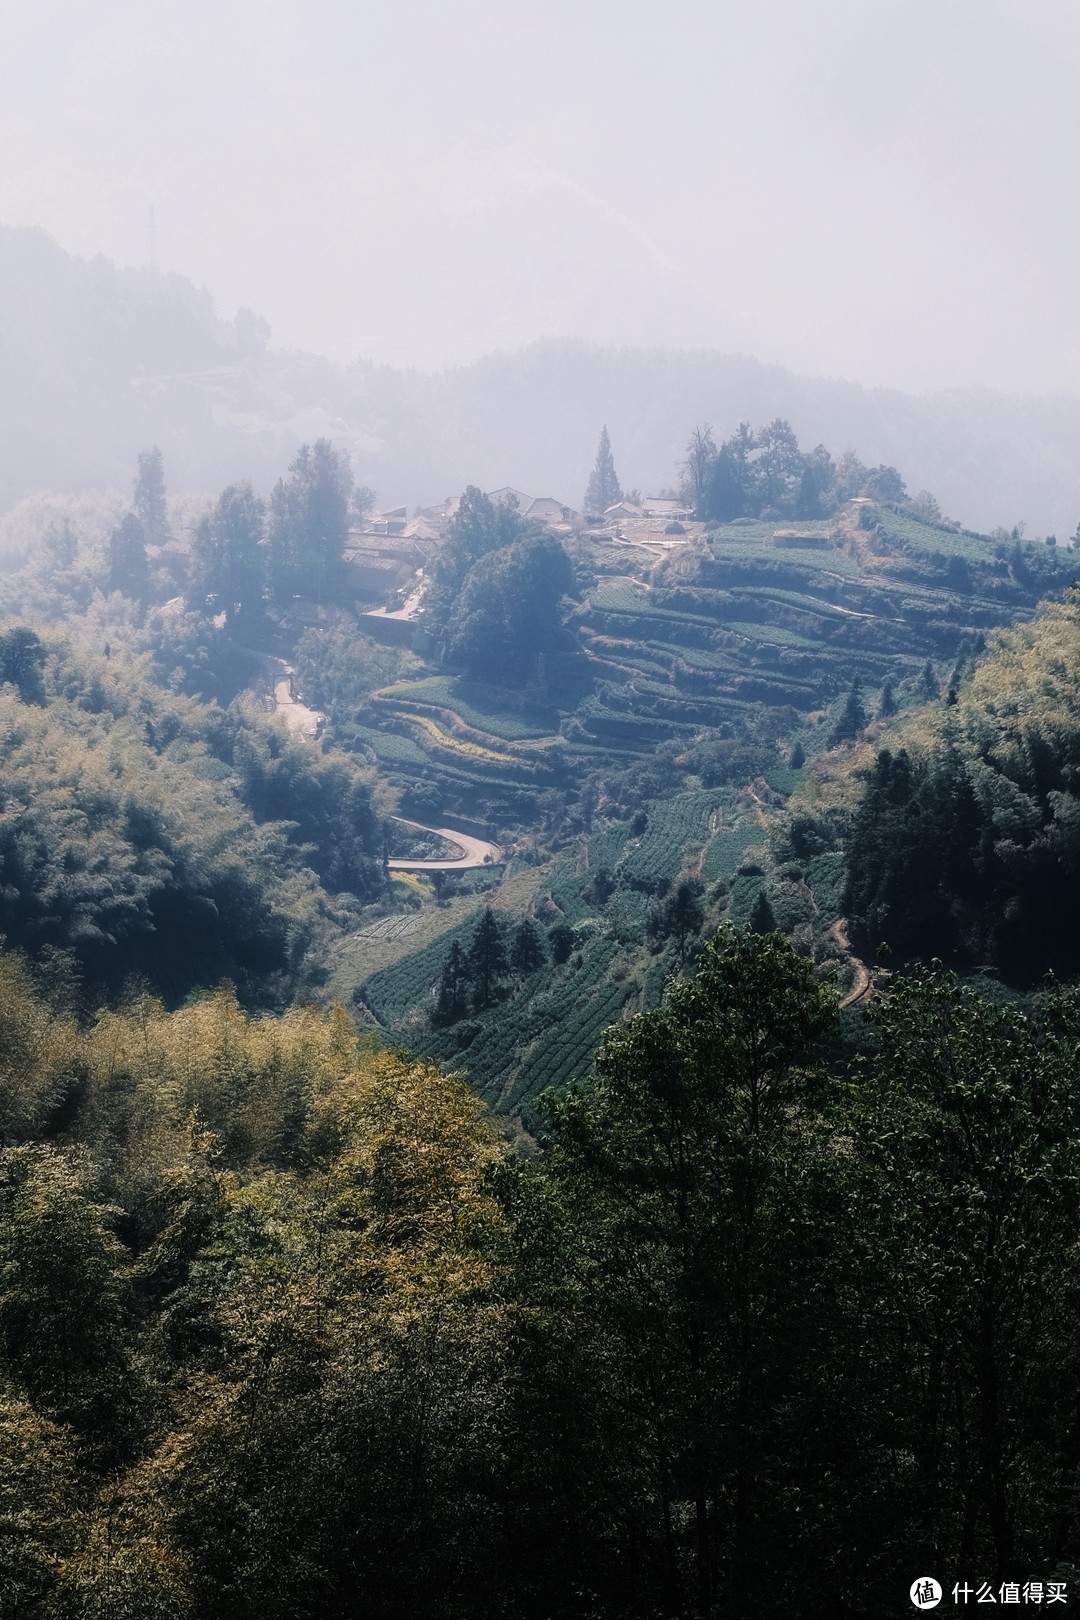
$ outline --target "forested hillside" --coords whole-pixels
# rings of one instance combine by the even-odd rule
[[[1080,592],[1074,589],[1063,603],[1046,603],[1036,621],[999,634],[989,656],[980,662],[951,705],[915,717],[895,734],[881,737],[851,824],[846,904],[862,942],[872,951],[883,940],[900,956],[937,954],[982,963],[1033,979],[1050,967],[1073,974],[1080,960],[1074,923],[1080,896],[1080,688]]]
[[[9,683],[0,693],[0,926],[9,944],[40,953],[69,953],[75,970],[99,993],[137,973],[172,999],[228,974],[254,999],[290,994],[329,914],[372,897],[382,886],[382,826],[371,803],[371,778],[348,756],[323,755],[267,724],[253,709],[224,711],[165,691],[150,679],[149,656],[137,663],[88,652],[58,637],[47,640],[18,625],[0,635],[0,664]]]
[[[508,1155],[465,1083],[360,1041],[344,1014],[305,1009],[253,1020],[226,990],[172,1013],[143,993],[80,1024],[53,978],[9,951],[0,956],[0,1606],[27,1620],[397,1617],[588,1620],[629,1615],[905,1615],[913,1571],[1068,1594],[1074,1582],[1077,1289],[1076,996],[1052,992],[1031,1019],[999,1010],[940,974],[899,984],[871,1022],[860,1059],[826,1061],[836,1001],[780,937],[726,931],[657,1010],[607,1035],[591,1082],[545,1104],[545,1141],[531,1157]]]

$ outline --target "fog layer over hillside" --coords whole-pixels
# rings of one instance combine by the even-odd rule
[[[281,473],[299,442],[326,435],[351,453],[359,477],[376,489],[383,504],[432,502],[474,481],[488,487],[507,484],[579,505],[602,422],[608,423],[621,481],[647,492],[674,483],[691,427],[707,421],[722,436],[743,419],[789,418],[803,445],[851,446],[868,463],[896,464],[912,490],[930,488],[948,514],[983,529],[1026,521],[1029,533],[1071,534],[1080,516],[1080,397],[1020,395],[973,388],[918,395],[796,374],[746,357],[667,348],[599,348],[574,340],[546,340],[432,376],[359,362],[349,366],[273,348],[266,323],[245,309],[229,323],[216,316],[211,296],[182,278],[75,259],[37,231],[0,229],[0,502],[5,507],[38,487],[68,490],[127,484],[137,450],[154,441],[163,448],[172,489],[210,490],[245,475],[264,487]]]

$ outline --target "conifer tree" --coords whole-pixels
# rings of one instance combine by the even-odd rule
[[[163,458],[161,450],[156,445],[139,453],[137,474],[133,491],[133,510],[143,529],[146,539],[152,544],[161,544],[168,537],[168,522]]]
[[[108,547],[109,567],[108,590],[120,591],[129,596],[140,597],[145,592],[148,576],[145,526],[135,513],[128,513],[110,535]]]
[[[472,981],[475,1007],[480,1010],[490,1005],[494,998],[500,979],[504,978],[508,970],[508,959],[499,922],[489,906],[484,912],[478,924],[468,951],[467,962],[469,976]]]
[[[601,431],[595,464],[589,479],[584,499],[584,511],[587,516],[600,516],[607,508],[623,498],[615,468],[608,431],[605,424]]]
[[[436,1003],[436,1021],[441,1024],[451,1023],[464,1014],[467,1009],[467,967],[464,953],[459,942],[455,940],[452,944],[440,977]]]
[[[704,911],[700,897],[700,884],[687,880],[680,883],[665,907],[663,922],[666,933],[674,937],[678,948],[680,962],[685,960],[687,944],[691,935],[699,933],[704,923]]]
[[[754,933],[763,934],[774,932],[776,928],[776,919],[765,889],[760,888],[750,915],[749,926]]]
[[[831,744],[854,740],[865,728],[867,719],[860,695],[860,682],[857,676],[853,681],[843,707],[830,735]]]
[[[524,918],[516,929],[513,940],[510,959],[511,965],[515,972],[524,975],[532,972],[544,964],[547,956],[544,939],[537,924],[531,918]]]

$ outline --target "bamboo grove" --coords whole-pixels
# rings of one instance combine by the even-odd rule
[[[924,1567],[979,1580],[1067,1577],[1076,1538],[1078,1276],[1077,997],[1051,989],[1027,1015],[996,1007],[938,970],[893,980],[854,1055],[836,1040],[836,1000],[780,935],[724,929],[659,1006],[606,1035],[590,1082],[545,1102],[546,1130],[531,1148],[505,1143],[464,1081],[360,1038],[341,1010],[251,1015],[225,987],[172,1012],[146,993],[80,1021],[55,958],[34,969],[14,950],[0,956],[0,1611],[10,1615],[170,1620],[374,1616],[854,1615],[904,1613],[911,1574]]]

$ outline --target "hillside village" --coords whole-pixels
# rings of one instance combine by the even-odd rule
[[[457,495],[436,506],[416,509],[410,519],[404,506],[373,513],[366,524],[350,529],[344,555],[349,577],[359,597],[381,598],[388,591],[412,593],[423,570],[444,539],[461,499]],[[587,532],[592,538],[614,544],[653,547],[658,555],[687,542],[694,532],[703,531],[704,525],[694,523],[693,511],[677,499],[650,496],[640,506],[624,499],[610,506],[598,520],[587,520],[569,505],[549,496],[530,496],[508,485],[486,492],[493,503],[513,502],[525,523],[538,525],[565,541]]]

